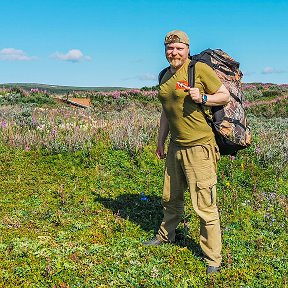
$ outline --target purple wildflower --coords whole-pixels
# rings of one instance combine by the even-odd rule
[[[7,127],[7,123],[4,119],[1,124],[2,129],[3,128],[6,128]]]

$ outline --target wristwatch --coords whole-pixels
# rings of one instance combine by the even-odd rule
[[[202,97],[202,103],[200,104],[205,105],[208,99],[207,95],[203,94]]]

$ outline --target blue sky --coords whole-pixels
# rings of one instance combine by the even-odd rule
[[[113,0],[109,1],[75,0],[65,1],[57,0],[0,0],[0,83],[38,83],[58,85],[80,86],[85,87],[90,86],[139,87],[156,85],[158,72],[167,65],[164,53],[163,41],[166,33],[175,29],[185,30],[189,37],[191,54],[196,54],[207,48],[221,48],[237,60],[244,75],[243,82],[282,83],[288,84],[288,0],[241,1],[183,0],[161,0],[147,1]]]

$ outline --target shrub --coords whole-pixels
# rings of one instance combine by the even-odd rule
[[[252,87],[254,88],[252,88],[248,90],[243,90],[244,98],[246,101],[253,102],[253,101],[261,99],[263,95],[261,91],[256,88]]]
[[[256,116],[263,116],[267,118],[278,117],[282,117],[287,118],[288,116],[288,98],[282,98],[270,103],[259,103],[258,105],[248,106],[247,109],[249,112]]]
[[[56,103],[55,99],[45,92],[37,89],[37,91],[32,89],[32,91],[28,92],[23,89],[19,88],[12,88],[7,91],[5,91],[0,99],[0,105],[5,105],[26,104],[31,104],[39,106],[48,105],[56,105]]]
[[[277,97],[281,95],[282,95],[282,91],[278,90],[265,90],[267,91],[262,91],[262,93],[263,97],[267,97],[272,98]]]

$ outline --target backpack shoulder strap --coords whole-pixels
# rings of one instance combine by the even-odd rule
[[[195,83],[195,65],[197,62],[197,61],[192,59],[190,63],[189,62],[188,71],[188,83],[190,87],[194,87]]]
[[[161,83],[161,81],[167,71],[168,71],[169,67],[164,68],[159,74],[158,77],[159,86]]]
[[[188,71],[188,82],[190,87],[194,87],[195,85],[195,66],[198,61],[192,58],[190,64],[189,62]],[[199,103],[197,103],[198,106],[201,112],[205,118],[208,124],[211,125],[212,120],[205,112],[201,104]]]

